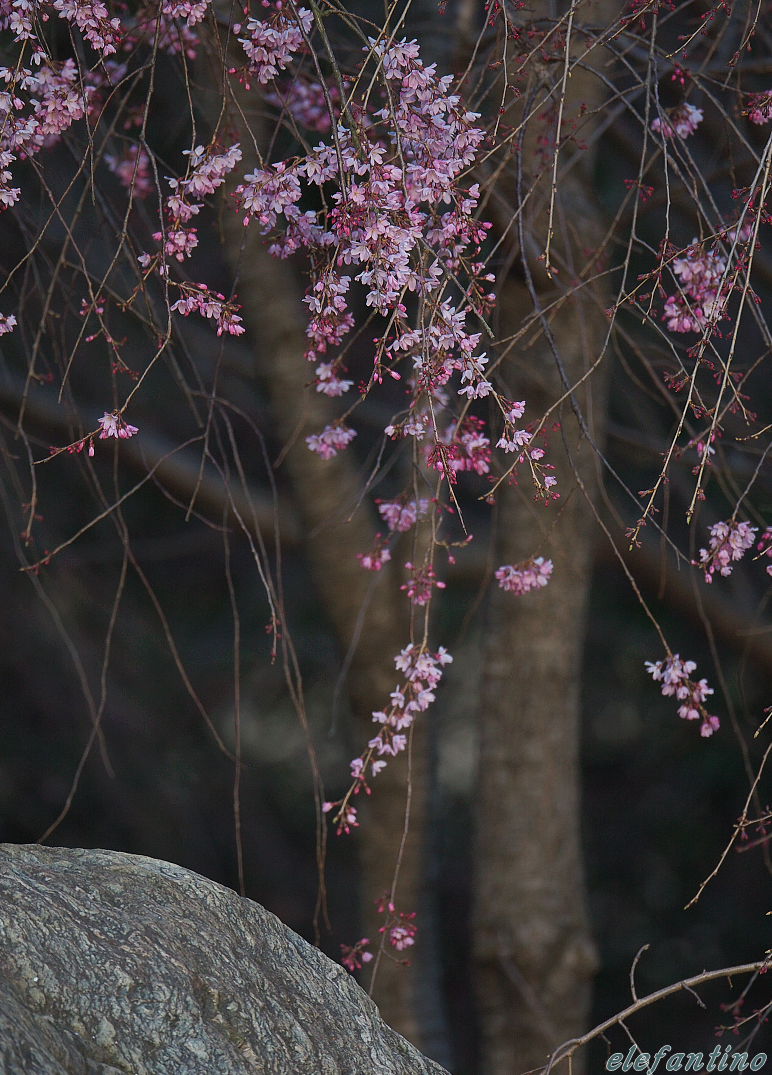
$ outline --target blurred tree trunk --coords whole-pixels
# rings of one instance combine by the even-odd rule
[[[241,176],[258,165],[252,146],[267,147],[270,134],[258,92],[240,92],[237,107],[229,117],[245,154],[241,166],[226,185],[222,225],[226,256],[238,276],[239,300],[255,351],[255,370],[268,391],[277,435],[286,448],[281,467],[288,477],[313,580],[343,654],[352,653],[345,683],[359,741],[364,744],[372,734],[371,713],[385,705],[397,682],[393,659],[409,640],[409,615],[397,566],[389,563],[376,577],[361,568],[355,554],[367,551],[373,544],[376,529],[361,499],[362,481],[353,452],[326,461],[306,448],[305,437],[324,428],[335,416],[326,397],[307,388],[314,372],[303,356],[308,345],[302,283],[290,262],[271,257],[256,224],[246,229],[232,209],[232,193]],[[407,758],[398,758],[378,776],[371,802],[355,801],[364,820],[355,837],[360,852],[363,929],[376,951],[382,917],[375,914],[375,900],[389,892],[401,910],[419,910],[423,888],[426,738],[419,721],[415,727],[410,750],[411,792],[408,831],[402,848],[408,796]],[[420,1039],[416,971],[420,972],[422,953],[420,943],[411,954],[412,972],[388,956],[381,958],[372,994],[386,1022],[416,1044]],[[202,70],[198,101],[211,97],[208,115],[215,122],[222,99],[216,94],[221,72],[214,49],[209,71]],[[397,887],[393,890],[397,860],[400,864]],[[359,938],[339,938],[351,944]]]
[[[240,278],[240,299],[256,350],[256,368],[269,390],[277,431],[289,448],[284,463],[289,477],[314,582],[343,654],[354,648],[347,676],[348,697],[362,744],[372,735],[371,713],[385,704],[397,681],[393,658],[408,643],[409,624],[398,572],[384,569],[376,579],[362,569],[355,555],[373,544],[374,530],[363,505],[354,513],[361,490],[353,457],[343,454],[326,462],[308,450],[304,437],[320,430],[333,418],[325,399],[307,389],[310,368],[303,357],[306,343],[300,290],[289,266],[270,257],[255,227],[245,235],[235,214],[225,223],[229,250],[237,253]],[[378,775],[371,803],[355,802],[364,818],[357,837],[362,868],[361,887],[365,933],[377,947],[381,918],[375,916],[374,901],[385,893],[390,893],[406,820],[407,762],[402,756]],[[408,911],[419,907],[423,857],[425,736],[418,723],[412,741],[412,798],[407,839],[402,856],[395,901]],[[415,1012],[414,975],[387,957],[381,960],[373,995],[386,1022],[416,1044],[420,1037]]]
[[[482,1040],[482,1068],[486,1075],[512,1075],[542,1066],[553,1048],[585,1029],[596,959],[587,921],[580,827],[580,681],[593,536],[593,516],[586,498],[598,496],[599,463],[568,398],[547,420],[547,429],[557,420],[562,427],[550,435],[546,458],[555,465],[560,499],[547,507],[532,502],[527,473],[521,474],[521,487],[499,489],[494,563],[515,563],[537,554],[553,559],[554,579],[535,594],[518,597],[494,587],[488,611],[479,710],[480,743],[474,914],[474,957]],[[594,285],[576,286],[598,271],[592,255],[604,237],[603,219],[593,190],[594,148],[581,151],[564,135],[584,104],[591,110],[601,104],[601,82],[578,68],[566,79],[554,215],[551,261],[559,271],[550,279],[540,256],[546,248],[553,152],[543,153],[544,135],[555,135],[562,69],[559,56],[550,68],[535,65],[526,93],[504,118],[515,129],[529,116],[516,138],[514,159],[498,179],[493,198],[522,208],[522,224],[513,227],[513,268],[499,284],[499,338],[508,339],[531,318],[533,324],[505,358],[501,371],[514,399],[527,399],[528,415],[538,418],[579,382],[603,352],[606,327],[602,290]],[[603,433],[607,360],[572,397],[595,442]],[[598,24],[599,4],[576,4],[576,24],[583,16]],[[608,57],[599,47],[583,58],[585,64],[603,63]],[[579,137],[592,145],[592,125],[584,123]],[[570,46],[573,56],[588,47],[585,38]],[[536,5],[533,18],[549,14],[547,3]]]

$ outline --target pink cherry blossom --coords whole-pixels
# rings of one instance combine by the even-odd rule
[[[769,122],[772,118],[772,90],[768,90],[761,93],[749,95],[749,99],[747,108],[745,112],[751,122],[757,125],[763,125]]]
[[[302,7],[294,8],[289,16],[278,9],[282,6],[277,4],[277,10],[266,20],[250,18],[245,26],[247,36],[238,38],[249,60],[249,70],[262,85],[269,82],[288,66],[294,54],[304,47],[305,39],[311,32],[313,25],[313,13]]]
[[[444,667],[454,659],[443,646],[433,652],[421,646],[410,644],[395,657],[395,666],[403,675],[403,682],[391,692],[389,706],[372,714],[373,722],[379,726],[378,733],[369,741],[367,751],[351,762],[352,785],[344,799],[324,806],[325,812],[335,811],[333,818],[338,834],[349,831],[356,821],[347,820],[351,797],[363,791],[369,795],[368,776],[374,776],[384,768],[388,759],[395,757],[407,748],[407,731],[418,714],[426,711],[435,699],[435,691],[441,680]]]
[[[531,433],[525,430],[518,430],[514,429],[509,431],[499,439],[496,446],[503,449],[506,453],[517,451],[519,452],[528,445],[532,437]]]
[[[123,186],[130,190],[137,197],[143,198],[152,193],[154,188],[149,156],[145,148],[137,144],[131,144],[124,149],[120,156],[113,154],[106,154],[104,160],[109,169],[115,174]]]
[[[191,218],[199,213],[203,206],[201,199],[215,192],[224,182],[229,173],[241,159],[242,154],[238,144],[234,144],[223,153],[218,152],[214,144],[207,147],[199,146],[183,153],[189,158],[186,175],[181,179],[170,178],[168,182],[172,192],[165,200],[165,214],[168,221],[165,233],[156,231],[152,237],[163,246],[164,254],[181,262],[187,259],[198,244],[197,229],[186,226]]]
[[[210,0],[163,0],[161,7],[162,14],[170,19],[185,19],[187,27],[192,27],[203,20],[210,5]]]
[[[772,560],[772,527],[767,527],[763,533],[756,547],[760,557],[764,557]],[[766,567],[766,572],[772,577],[772,561]]]
[[[324,88],[317,80],[310,80],[299,74],[285,83],[277,84],[273,90],[268,90],[265,94],[265,100],[292,115],[293,121],[319,133],[326,133],[330,131],[333,119],[340,114],[340,90],[332,78]],[[335,109],[335,117],[331,118],[328,101]]]
[[[411,573],[408,581],[399,588],[406,592],[413,605],[424,606],[429,602],[434,588],[444,589],[446,585],[444,581],[438,579],[432,565],[423,565],[415,566],[408,561],[404,567]]]
[[[99,434],[99,439],[105,439],[111,437],[123,439],[129,438],[137,434],[139,431],[138,427],[126,423],[119,412],[105,412],[98,422],[101,427],[101,431]]]
[[[466,249],[485,240],[488,227],[473,218],[481,191],[476,183],[465,190],[458,180],[474,159],[484,134],[456,94],[451,93],[452,77],[438,77],[435,65],[424,65],[415,41],[370,42],[366,54],[377,56],[392,87],[393,107],[368,112],[368,106],[351,100],[345,124],[339,116],[334,142],[323,141],[300,158],[256,169],[236,188],[236,201],[246,224],[255,218],[263,232],[272,234],[271,252],[286,257],[305,246],[313,253],[314,275],[305,300],[310,312],[306,358],[316,365],[315,389],[334,398],[353,387],[335,354],[354,325],[347,294],[354,281],[363,286],[365,305],[393,319],[393,333],[381,343],[374,362],[373,383],[379,383],[385,373],[400,378],[394,367],[399,360],[412,360],[415,385],[432,393],[438,409],[448,406],[436,394],[456,374],[460,379],[455,391],[471,399],[482,399],[494,390],[484,371],[489,360],[475,350],[481,334],[468,331],[467,320],[471,308],[488,308],[494,298],[474,284],[474,296],[457,309],[447,299],[437,302],[421,331],[408,327],[403,297],[411,292],[428,296],[439,287],[447,270],[459,272]],[[432,463],[450,474],[467,469],[482,475],[489,471],[490,442],[470,416],[458,431],[452,429],[453,449],[443,450]],[[241,38],[254,62],[276,67],[272,56],[287,44],[286,63],[304,35],[290,34],[284,9],[259,25],[253,20],[249,26],[250,39]],[[388,424],[387,436],[428,437],[434,424],[426,408],[412,408],[408,419]],[[327,209],[316,212],[299,208],[305,187],[335,183]],[[313,449],[327,451],[330,440],[319,433]],[[302,15],[294,31],[311,32]],[[355,138],[347,125],[353,115],[358,123]],[[265,67],[259,77],[263,80],[276,74]],[[474,263],[486,283],[494,279]],[[264,53],[256,55],[258,36]],[[318,87],[315,108],[321,109]]]
[[[241,308],[226,299],[224,295],[210,291],[206,284],[179,285],[184,295],[170,306],[171,310],[185,316],[195,312],[206,318],[216,321],[218,336],[225,334],[237,336],[245,332],[241,316],[236,312]]]
[[[399,912],[390,896],[385,896],[376,901],[377,911],[385,916],[385,922],[379,929],[380,934],[385,934],[390,945],[398,951],[403,951],[415,944],[418,928],[415,922],[416,912]]]
[[[656,117],[651,124],[652,131],[661,132],[664,138],[671,138],[675,136],[684,139],[691,135],[697,129],[703,118],[702,110],[687,103],[683,103],[675,108],[668,111],[664,118]]]
[[[526,401],[510,401],[506,406],[504,413],[505,420],[509,423],[513,425],[522,417],[525,411]]]
[[[711,583],[713,575],[716,572],[725,577],[731,574],[734,564],[741,559],[753,545],[757,529],[746,522],[718,522],[709,528],[709,548],[699,550],[699,564],[703,569],[706,583]]]
[[[376,572],[381,570],[385,564],[391,560],[391,553],[387,545],[385,545],[381,534],[377,534],[373,549],[367,553],[358,553],[357,557],[361,565],[364,569]]]
[[[701,330],[724,315],[728,293],[722,284],[727,268],[726,258],[715,248],[705,248],[695,239],[682,258],[672,260],[672,268],[681,285],[681,291],[667,297],[664,308],[663,317],[670,331],[682,333]]]
[[[655,662],[645,661],[646,670],[656,682],[662,682],[661,693],[666,696],[675,696],[680,703],[678,714],[682,719],[693,720],[701,719],[701,736],[710,737],[720,726],[719,718],[708,713],[704,704],[710,694],[714,693],[705,679],[695,682],[689,676],[697,669],[694,661],[681,661],[679,654],[671,655],[664,660]]]
[[[547,585],[553,572],[553,564],[551,560],[537,557],[522,562],[516,565],[503,565],[496,570],[495,576],[501,589],[520,595]]]
[[[403,950],[415,944],[415,940],[417,932],[417,926],[406,924],[401,924],[388,929],[389,943],[398,950]]]
[[[319,455],[324,459],[330,459],[340,451],[346,449],[356,435],[356,431],[341,425],[329,425],[319,434],[310,435],[306,437],[306,443],[309,449]]]
[[[346,393],[352,386],[353,382],[348,379],[341,379],[337,374],[335,367],[332,363],[320,363],[316,369],[316,390],[330,397],[337,397]]]
[[[373,959],[373,953],[367,950],[370,943],[369,938],[363,937],[354,946],[348,946],[344,944],[340,944],[341,954],[341,962],[352,974],[355,970],[362,969],[363,965]]]
[[[343,804],[339,802],[323,802],[322,809],[325,814],[333,811],[337,807],[341,808],[336,816],[337,831],[338,835],[345,833],[349,834],[352,828],[359,827],[356,807],[347,803]]]
[[[121,38],[121,21],[117,18],[110,18],[108,10],[102,0],[53,0],[53,6],[63,18],[75,25],[92,47],[96,51],[104,58],[116,52],[116,48]]]
[[[427,463],[453,481],[458,473],[469,471],[482,475],[488,473],[490,468],[491,452],[490,440],[484,431],[486,427],[485,422],[473,415],[469,415],[458,425],[451,423],[448,427],[442,442],[430,446]]]
[[[429,501],[425,499],[404,501],[399,499],[390,501],[386,500],[376,501],[378,510],[391,531],[405,532],[411,529],[419,518],[425,515],[429,508]]]

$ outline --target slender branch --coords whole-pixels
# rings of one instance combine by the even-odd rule
[[[676,993],[683,991],[691,992],[695,987],[717,979],[764,972],[769,966],[768,959],[711,971],[704,971],[699,974],[662,988],[637,1000],[620,1012],[602,1022],[582,1036],[565,1043],[554,1051],[545,1067],[541,1070],[545,1075],[549,1075],[556,1065],[572,1057],[577,1050],[603,1034],[612,1027],[621,1024],[631,1016],[648,1007]]]

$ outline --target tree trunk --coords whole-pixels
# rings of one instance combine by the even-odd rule
[[[555,464],[560,499],[547,507],[532,502],[527,473],[521,473],[521,487],[499,489],[495,545],[497,566],[539,555],[553,559],[554,575],[546,589],[520,597],[494,587],[488,611],[480,697],[480,744],[474,923],[476,977],[485,1075],[512,1075],[542,1066],[553,1048],[585,1028],[596,959],[587,921],[580,832],[580,683],[594,518],[588,501],[599,493],[599,464],[586,433],[597,443],[604,420],[607,360],[580,389],[575,387],[603,353],[606,325],[600,288],[579,284],[598,270],[587,256],[603,239],[602,216],[593,191],[593,150],[579,153],[570,141],[561,144],[553,218],[552,262],[559,271],[550,279],[540,256],[546,248],[553,161],[540,158],[536,140],[545,134],[544,110],[559,100],[560,74],[552,96],[544,83],[545,71],[537,69],[527,93],[505,118],[514,128],[533,110],[518,138],[507,192],[523,210],[522,224],[516,226],[518,260],[499,288],[501,339],[515,335],[529,318],[534,322],[504,362],[501,371],[514,399],[526,399],[530,416],[541,416],[572,388],[571,395],[548,417],[546,429],[559,420],[561,429],[550,434],[545,459]],[[566,81],[563,124],[576,116],[582,102],[591,109],[600,103],[600,81],[577,69]],[[583,58],[586,65],[606,58],[600,48]],[[587,124],[580,129],[583,141],[593,139]],[[577,23],[586,5],[575,12]],[[498,195],[506,193],[500,178]],[[524,194],[535,189],[524,206]]]
[[[233,174],[226,185],[223,230],[226,256],[238,275],[239,302],[255,349],[255,369],[268,390],[276,431],[287,449],[281,465],[289,479],[313,580],[344,655],[353,649],[347,675],[348,696],[363,746],[372,735],[371,712],[383,708],[398,681],[393,659],[410,639],[407,601],[399,588],[402,580],[394,563],[386,566],[373,583],[373,575],[361,568],[355,554],[369,550],[376,532],[366,504],[360,504],[362,481],[352,452],[325,461],[307,449],[305,436],[318,432],[335,417],[328,399],[308,387],[313,371],[303,356],[308,342],[301,284],[290,262],[271,257],[255,223],[245,230],[229,198],[240,177]],[[357,837],[361,863],[364,931],[376,947],[383,918],[375,914],[374,902],[385,893],[392,893],[401,910],[418,910],[423,888],[426,738],[419,721],[412,736],[409,829],[402,850],[396,891],[393,883],[405,826],[408,795],[407,758],[397,758],[378,776]],[[415,974],[387,955],[381,959],[372,993],[387,1022],[416,1044],[420,1040]],[[248,93],[238,90],[238,107],[228,114],[244,152],[241,176],[256,166],[248,147],[268,144],[264,108],[255,89]],[[211,76],[204,75],[205,92],[218,86],[216,64]],[[411,954],[414,963],[421,964],[421,942]],[[213,121],[219,113],[209,108]]]

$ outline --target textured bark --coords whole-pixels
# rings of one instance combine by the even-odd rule
[[[9,1075],[109,1075],[120,1072],[135,1075],[255,1075],[337,1075],[364,1072],[382,1075],[442,1075],[443,1070],[383,1023],[373,1003],[348,974],[255,903],[177,865],[109,851],[1,845],[0,862],[0,1071]]]
[[[476,892],[474,922],[478,996],[486,1072],[492,1075],[512,1075],[541,1066],[553,1047],[579,1033],[586,1024],[595,959],[585,911],[580,829],[579,752],[580,679],[591,544],[585,501],[575,494],[561,516],[547,549],[556,564],[554,577],[545,591],[519,598],[498,590],[492,595],[487,624],[480,712],[480,784],[477,803]],[[513,498],[500,512],[496,563],[515,563],[533,553],[536,532],[531,506]],[[571,477],[568,467],[560,464],[556,473],[564,491]],[[574,463],[591,471],[586,450]]]
[[[561,499],[547,508],[532,503],[525,474],[520,489],[502,489],[497,510],[496,563],[515,563],[537,553],[554,559],[554,578],[544,591],[517,598],[496,588],[489,603],[480,705],[480,788],[477,802],[476,891],[474,915],[476,979],[482,1035],[483,1069],[488,1075],[512,1075],[542,1066],[553,1048],[585,1028],[596,959],[586,915],[580,827],[579,726],[581,664],[592,553],[593,517],[586,498],[597,496],[599,464],[568,399],[547,422],[561,421],[561,432],[552,434],[547,458],[555,464]],[[517,262],[499,290],[501,338],[518,333],[528,318],[534,323],[501,369],[515,399],[526,398],[530,415],[544,414],[566,391],[557,363],[573,388],[602,353],[606,327],[602,295],[593,287],[575,287],[597,270],[585,264],[604,236],[602,217],[592,188],[593,150],[588,150],[558,173],[552,254],[561,269],[557,282],[548,278],[539,257],[547,242],[550,164],[540,180],[536,139],[546,131],[539,114],[549,101],[545,71],[537,69],[524,106],[537,117],[527,125],[507,180],[520,196],[534,188],[524,212]],[[603,366],[584,387],[574,389],[574,401],[594,439],[601,435],[607,380]],[[575,115],[581,101],[591,109],[600,103],[599,81],[577,70],[567,82],[564,116]],[[522,104],[506,118],[515,127],[523,117]],[[587,5],[579,4],[575,18],[590,17]],[[584,60],[589,64],[603,61],[601,49]],[[577,152],[570,144],[563,148],[564,161]],[[591,17],[598,18],[599,5],[592,5]]]

